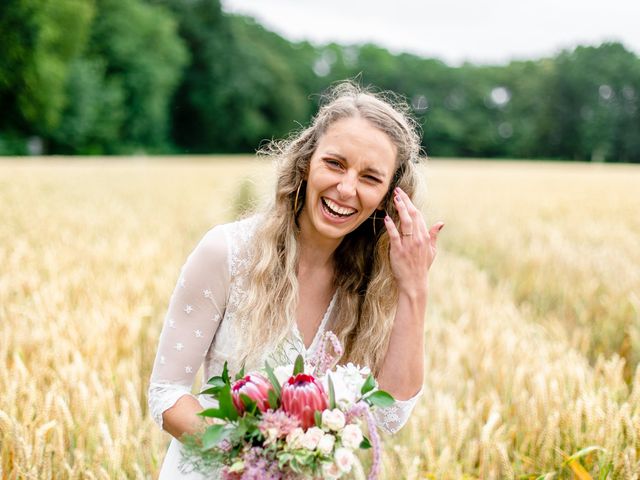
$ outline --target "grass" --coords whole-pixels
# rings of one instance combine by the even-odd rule
[[[587,478],[591,478],[637,479],[640,468],[640,220],[640,170],[637,166],[432,161],[424,171],[430,188],[425,213],[430,223],[444,219],[439,252],[431,274],[431,293],[427,321],[426,390],[408,425],[394,439],[386,438],[385,478],[540,478]],[[270,167],[240,156],[214,159],[104,159],[4,160],[0,162],[0,465],[0,478],[155,478],[170,438],[152,423],[146,408],[146,389],[165,309],[182,263],[205,231],[214,224],[231,220],[256,196],[269,191],[273,178]]]

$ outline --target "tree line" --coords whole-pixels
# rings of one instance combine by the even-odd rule
[[[320,93],[335,81],[349,78],[406,96],[423,129],[425,149],[431,156],[557,159],[640,163],[640,58],[617,42],[565,50],[553,57],[494,66],[466,64],[454,67],[437,60],[405,53],[395,54],[373,44],[349,46],[333,44],[319,46],[304,42],[290,42],[247,17],[224,13],[218,0],[3,0],[0,14],[0,154],[46,153],[51,154],[205,153],[252,152],[266,139],[278,138],[307,122],[316,109]]]

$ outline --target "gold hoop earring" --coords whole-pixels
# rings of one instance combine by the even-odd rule
[[[298,208],[298,200],[300,189],[302,185],[303,181],[301,181],[297,189],[294,204],[294,216],[297,212]]]

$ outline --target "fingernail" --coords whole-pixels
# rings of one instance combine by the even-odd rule
[[[442,230],[443,226],[444,228],[444,223],[442,224],[438,227],[438,231]]]
[[[399,195],[395,195],[394,199],[398,202],[402,201],[401,200]]]
[[[390,217],[388,215],[384,217],[385,222],[386,222],[390,221]]]

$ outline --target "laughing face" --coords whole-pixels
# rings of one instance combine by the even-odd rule
[[[319,141],[310,162],[307,182],[305,204],[299,219],[301,229],[308,234],[339,241],[373,214],[374,210],[381,207],[396,167],[397,150],[388,135],[375,127],[368,121],[358,116],[339,120],[330,125]]]

